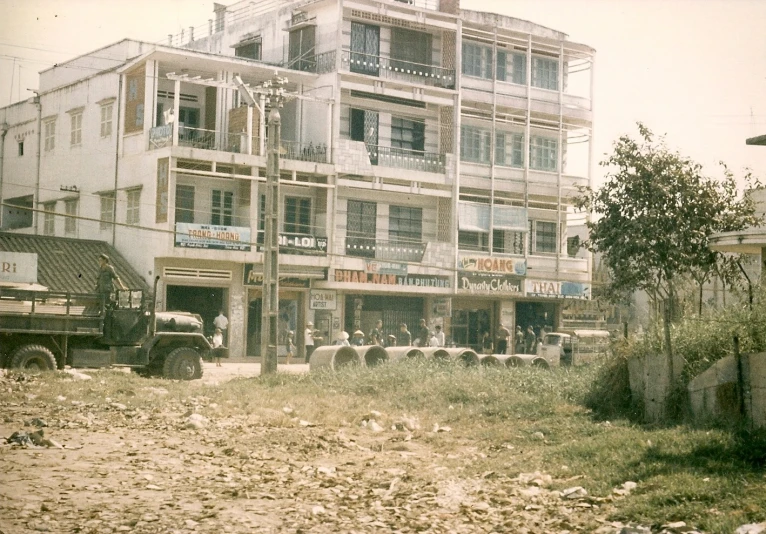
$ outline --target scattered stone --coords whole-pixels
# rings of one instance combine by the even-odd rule
[[[565,489],[561,493],[561,497],[565,499],[569,499],[571,500],[583,498],[588,495],[587,491],[583,487],[577,486],[578,487],[573,487]]]
[[[451,432],[451,427],[447,426],[441,426],[437,423],[434,423],[433,430],[431,430],[435,433],[444,432]]]
[[[532,438],[536,439],[541,441],[545,439],[545,435],[541,432],[538,431],[532,434]]]
[[[325,508],[324,507],[320,505],[315,505],[317,506],[313,506],[311,511],[312,515],[316,516],[319,515],[324,515],[327,513]]]
[[[119,411],[124,411],[128,409],[127,405],[120,403],[114,402],[110,404],[110,406]]]
[[[202,429],[206,427],[208,423],[208,419],[202,415],[197,413],[192,413],[187,417],[186,422],[186,428],[191,429]]]
[[[84,381],[91,380],[92,376],[81,372],[75,369],[66,369],[62,372],[69,374],[74,380]]]
[[[25,426],[47,427],[48,423],[44,420],[39,418],[34,418],[29,420],[25,421]]]
[[[368,426],[373,432],[380,432],[384,431],[384,428],[373,419],[369,421]]]
[[[300,420],[298,424],[302,427],[314,427],[317,425],[315,424],[304,420]]]
[[[734,534],[760,534],[766,532],[766,522],[755,524],[748,524],[742,525],[738,527]]]
[[[292,414],[294,410],[290,407],[288,406],[286,406],[282,408],[282,411],[286,414]]]
[[[623,527],[619,532],[619,534],[652,534],[651,528],[640,526],[634,527]]]

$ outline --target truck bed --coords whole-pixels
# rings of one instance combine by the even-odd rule
[[[97,295],[77,295],[53,292],[36,292],[4,289],[0,289],[0,331],[7,332],[51,333],[75,333],[90,334],[100,332],[102,327],[102,319],[99,302]]]

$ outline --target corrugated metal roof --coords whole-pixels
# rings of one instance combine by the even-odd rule
[[[0,251],[34,253],[38,254],[38,283],[56,291],[68,291],[76,293],[93,293],[99,268],[98,256],[103,253],[108,255],[119,277],[130,288],[150,290],[144,280],[119,253],[114,247],[104,241],[67,238],[0,232]]]

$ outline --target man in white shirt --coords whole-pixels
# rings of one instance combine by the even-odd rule
[[[223,337],[223,341],[224,345],[228,345],[227,341],[227,337],[228,329],[227,331],[228,323],[228,318],[224,315],[223,310],[219,310],[219,314],[213,321],[214,327],[220,329],[222,333]]]
[[[305,363],[309,363],[311,355],[314,349],[313,324],[312,322],[307,322],[304,334],[305,358]]]
[[[444,347],[445,345],[445,335],[440,325],[436,325],[435,327],[436,331],[434,338],[435,337],[437,341],[437,346],[440,347]]]

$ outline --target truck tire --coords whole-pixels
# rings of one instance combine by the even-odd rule
[[[198,352],[194,349],[189,347],[181,347],[173,350],[166,356],[163,367],[163,376],[168,379],[189,380],[197,379],[202,377],[202,359]]]
[[[10,359],[10,368],[23,369],[32,372],[48,371],[57,369],[56,361],[52,352],[47,348],[41,345],[27,345],[21,347],[14,352]]]

